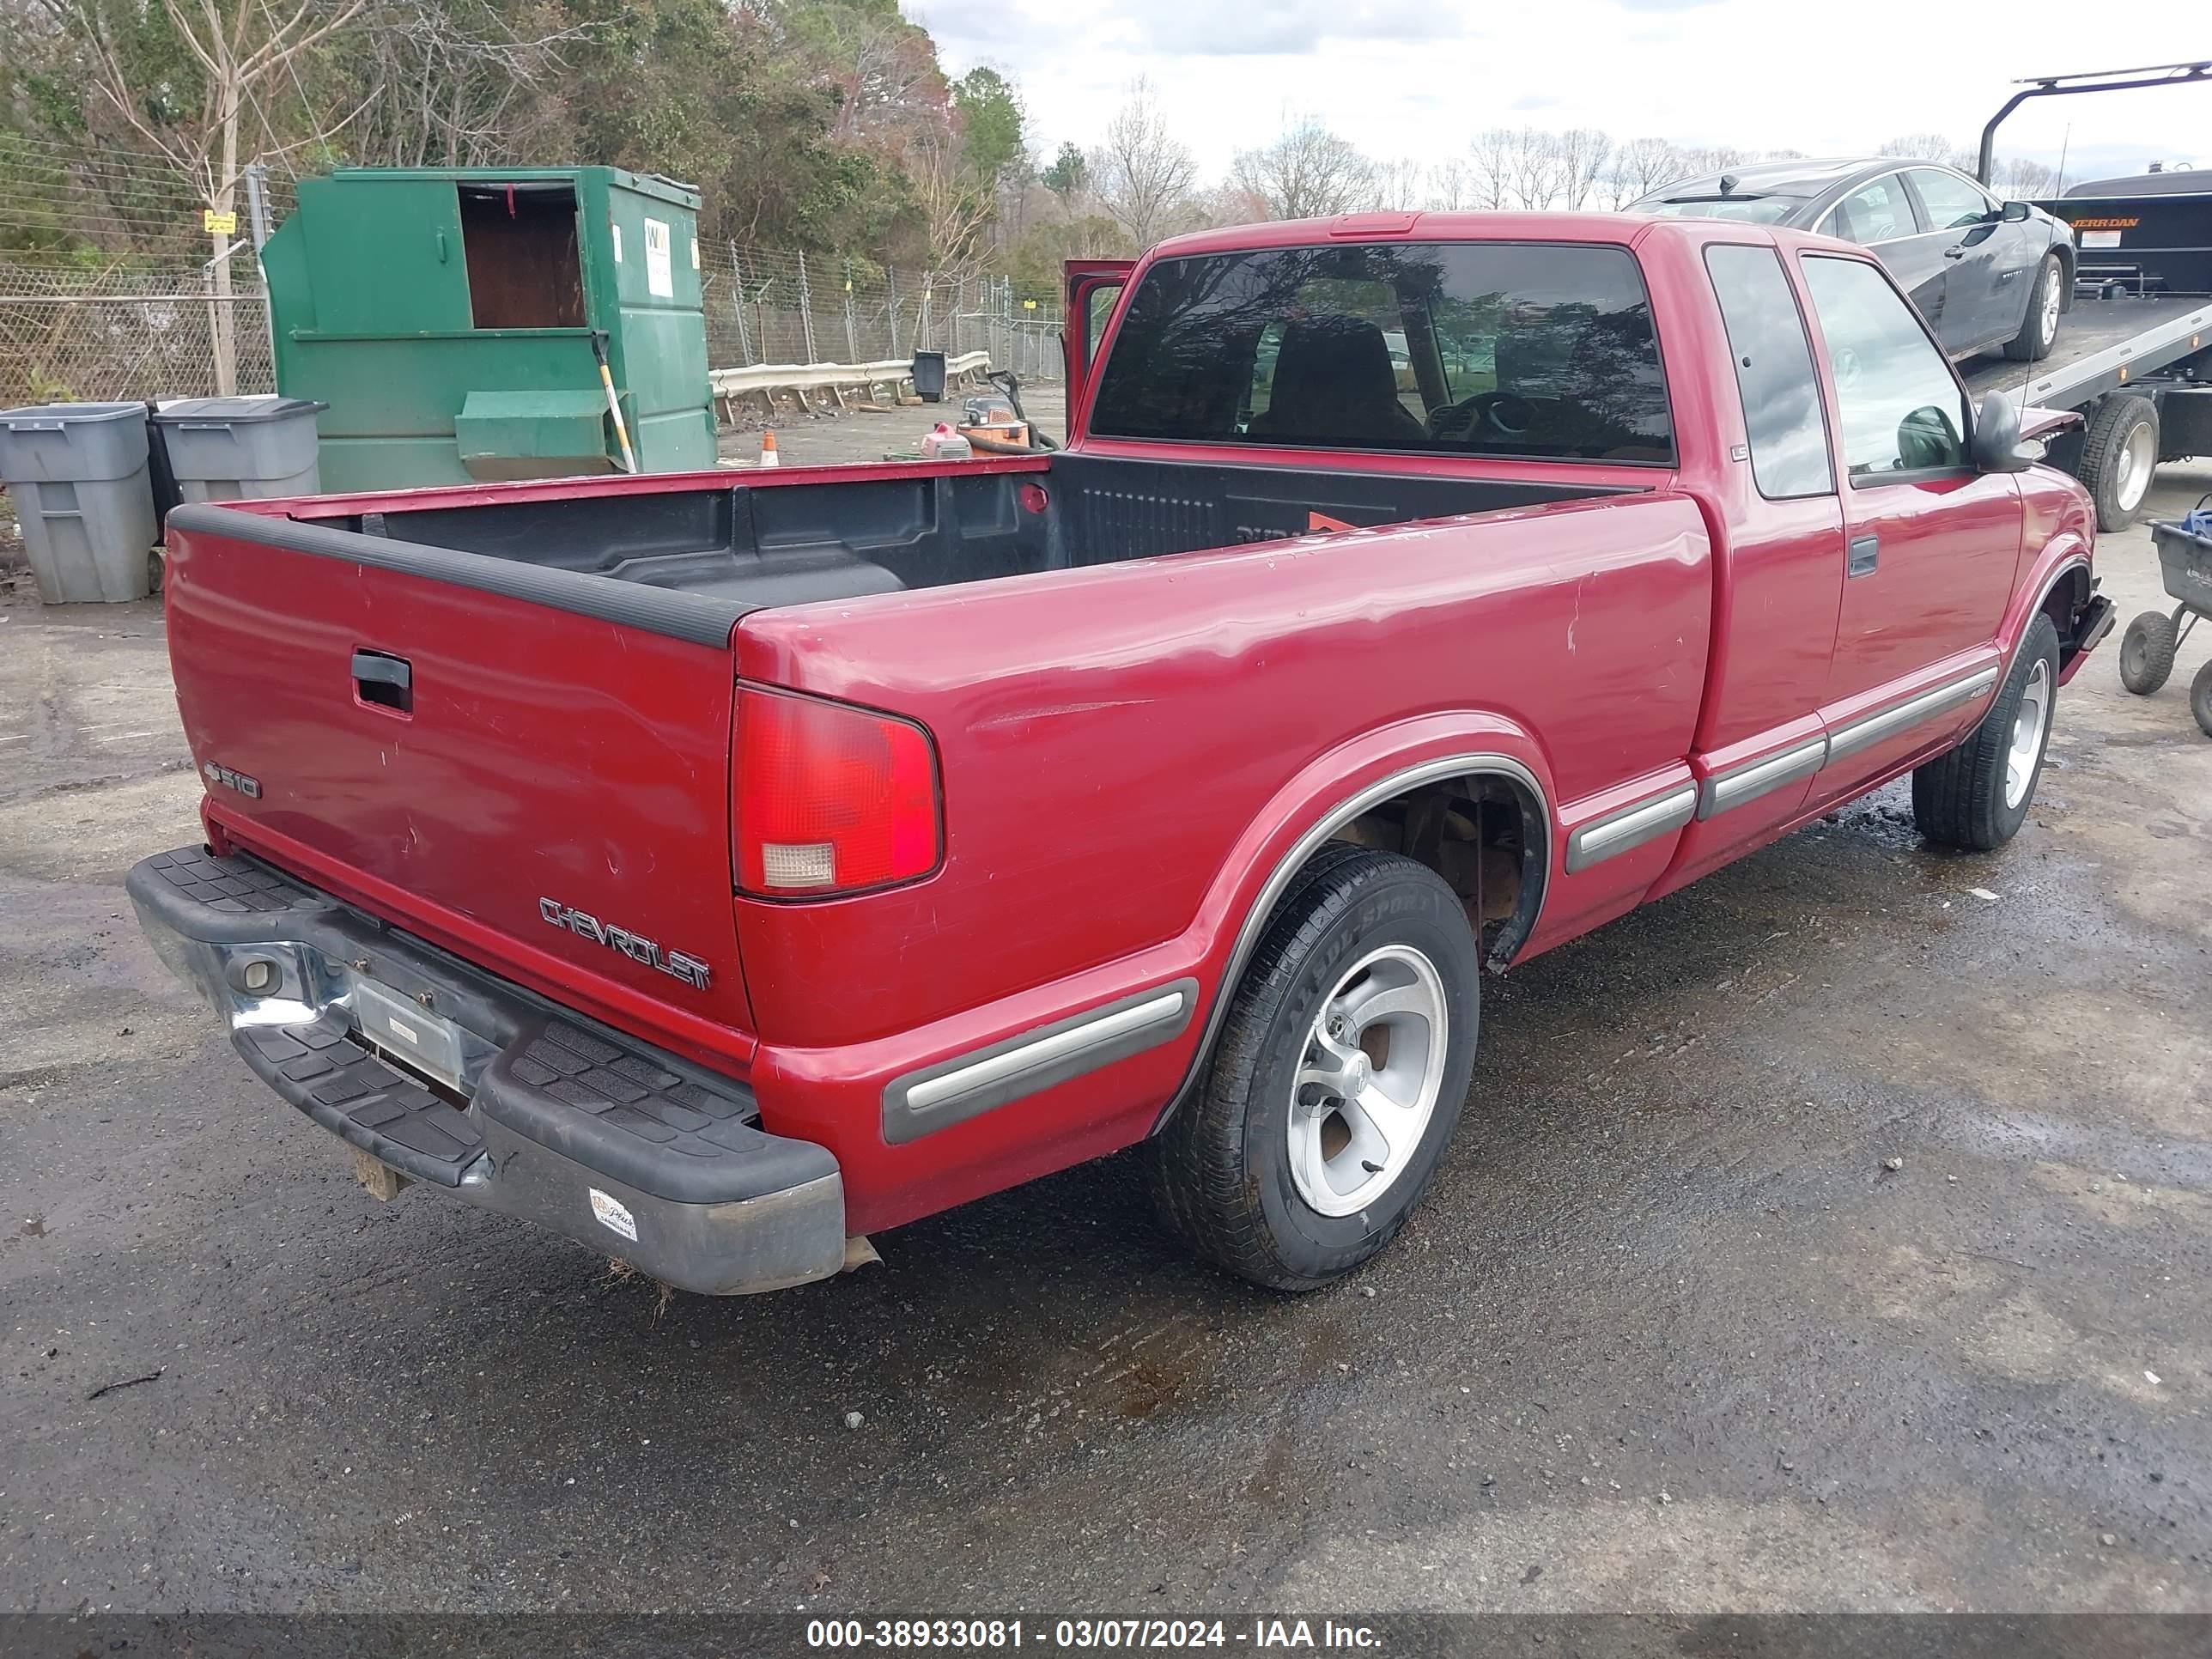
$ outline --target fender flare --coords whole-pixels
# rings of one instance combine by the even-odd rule
[[[2042,611],[2057,586],[2076,572],[2089,573],[2094,569],[2089,547],[2078,534],[2069,529],[2054,536],[2039,555],[2029,580],[2021,583],[2002,622],[2002,659],[2008,672],[2033,617]]]
[[[1485,775],[1505,778],[1526,793],[1534,807],[1538,838],[1523,853],[1524,881],[1534,875],[1535,892],[1511,949],[1516,949],[1534,933],[1547,891],[1559,836],[1556,790],[1540,745],[1517,722],[1475,711],[1420,717],[1362,735],[1317,758],[1284,785],[1233,848],[1200,910],[1215,920],[1215,939],[1207,957],[1221,957],[1218,969],[1200,977],[1210,988],[1197,1042],[1183,1079],[1153,1125],[1156,1134],[1195,1089],[1227,1012],[1231,993],[1278,900],[1296,873],[1326,842],[1365,811],[1400,793],[1454,776]],[[1226,955],[1219,953],[1234,920]]]

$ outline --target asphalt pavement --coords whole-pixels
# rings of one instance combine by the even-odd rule
[[[1188,1261],[1155,1227],[1126,1158],[1095,1164],[881,1237],[882,1266],[761,1299],[669,1298],[580,1245],[413,1190],[387,1207],[362,1193],[338,1146],[258,1085],[141,939],[119,884],[135,859],[193,840],[196,799],[155,605],[45,611],[20,590],[0,614],[0,1606],[30,1610],[726,1609],[1220,1612],[1244,1608],[2212,1610],[2212,747],[2187,715],[2185,680],[2212,645],[2202,634],[2154,699],[2121,691],[2112,641],[2061,699],[2051,764],[2029,827],[1997,855],[1949,856],[1919,843],[1896,787],[1487,987],[1484,1045],[1464,1125],[1426,1204],[1393,1249],[1347,1285],[1299,1299],[1259,1293]],[[779,428],[787,462],[904,447],[924,423],[914,410]],[[2158,601],[2155,562],[2142,531],[2106,539],[2100,568],[2124,617]],[[2169,469],[2154,507],[2176,513],[2212,484],[2206,468]]]

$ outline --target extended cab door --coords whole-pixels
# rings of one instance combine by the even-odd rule
[[[1090,373],[1107,320],[1136,262],[1125,259],[1069,260],[1064,264],[1066,307],[1063,333],[1068,437],[1072,440]]]
[[[1685,314],[1669,347],[1718,370],[1735,392],[1717,401],[1712,507],[1725,531],[1711,664],[1693,761],[1699,785],[1698,810],[1656,893],[1682,885],[1779,833],[1799,816],[1826,751],[1820,710],[1826,693],[1844,578],[1844,528],[1820,382],[1804,315],[1782,252],[1770,241],[1717,240],[1703,247],[1701,277],[1718,318]]]
[[[1918,749],[1964,728],[1984,705],[1998,655],[1996,633],[2009,596],[2021,540],[2022,507],[2013,475],[1978,472],[1968,455],[1971,416],[1966,392],[1949,363],[1881,269],[1865,260],[1808,252],[1799,256],[1826,362],[1848,543],[1840,617],[1823,717],[1829,733],[1829,758],[1814,794],[1842,799]]]

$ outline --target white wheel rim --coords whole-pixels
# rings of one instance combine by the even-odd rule
[[[1449,1036],[1449,1012],[1440,975],[1424,953],[1395,944],[1370,952],[1340,977],[1315,1016],[1300,1056],[1291,1093],[1287,1133],[1291,1175],[1297,1195],[1316,1212],[1333,1217],[1356,1213],[1377,1200],[1408,1167],[1434,1113],[1442,1086]]]
[[[2062,274],[2060,267],[2047,267],[2042,301],[2041,339],[2046,346],[2055,340],[2063,306]]]
[[[2050,717],[2051,700],[2051,676],[2047,659],[2039,659],[2033,666],[2016,710],[2006,764],[2004,798],[2008,810],[2018,808],[2024,802],[2034,777]]]
[[[2148,422],[2138,422],[2129,433],[2118,458],[2114,487],[2115,500],[2124,510],[2132,510],[2142,503],[2156,464],[2152,428]]]

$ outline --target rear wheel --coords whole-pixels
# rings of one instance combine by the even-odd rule
[[[2199,669],[2193,678],[2191,689],[2191,708],[2192,714],[2203,732],[2209,737],[2212,737],[2212,659],[2209,659]]]
[[[2036,283],[2029,297],[2027,312],[2018,334],[2002,348],[2007,357],[2017,361],[2038,361],[2048,356],[2055,343],[2065,299],[2063,263],[2059,254],[2047,254],[2039,269]]]
[[[2031,623],[2014,663],[1982,720],[1956,748],[1913,772],[1912,799],[1916,824],[1924,837],[1942,845],[1975,851],[1990,851],[2009,841],[2026,819],[2044,763],[2055,705],[2059,648],[2055,628],[2048,615],[2039,613]]]
[[[1381,1250],[1402,1226],[1430,1182],[1459,1117],[1472,1070],[1478,1024],[1479,953],[1462,900],[1437,873],[1408,858],[1346,845],[1330,845],[1304,867],[1279,904],[1231,1000],[1200,1091],[1145,1148],[1147,1179],[1165,1223],[1200,1255],[1254,1283],[1279,1290],[1311,1290],[1352,1270]]]
[[[2098,529],[2110,534],[2132,525],[2147,493],[2157,464],[2160,444],[2158,415],[2151,400],[2134,393],[2107,397],[2089,422],[2076,474],[2092,492],[2097,508]]]
[[[2161,688],[2172,672],[2179,641],[2179,630],[2174,618],[2163,612],[2145,611],[2133,620],[2123,635],[2119,657],[2119,674],[2124,688],[2136,696],[2148,696]]]

